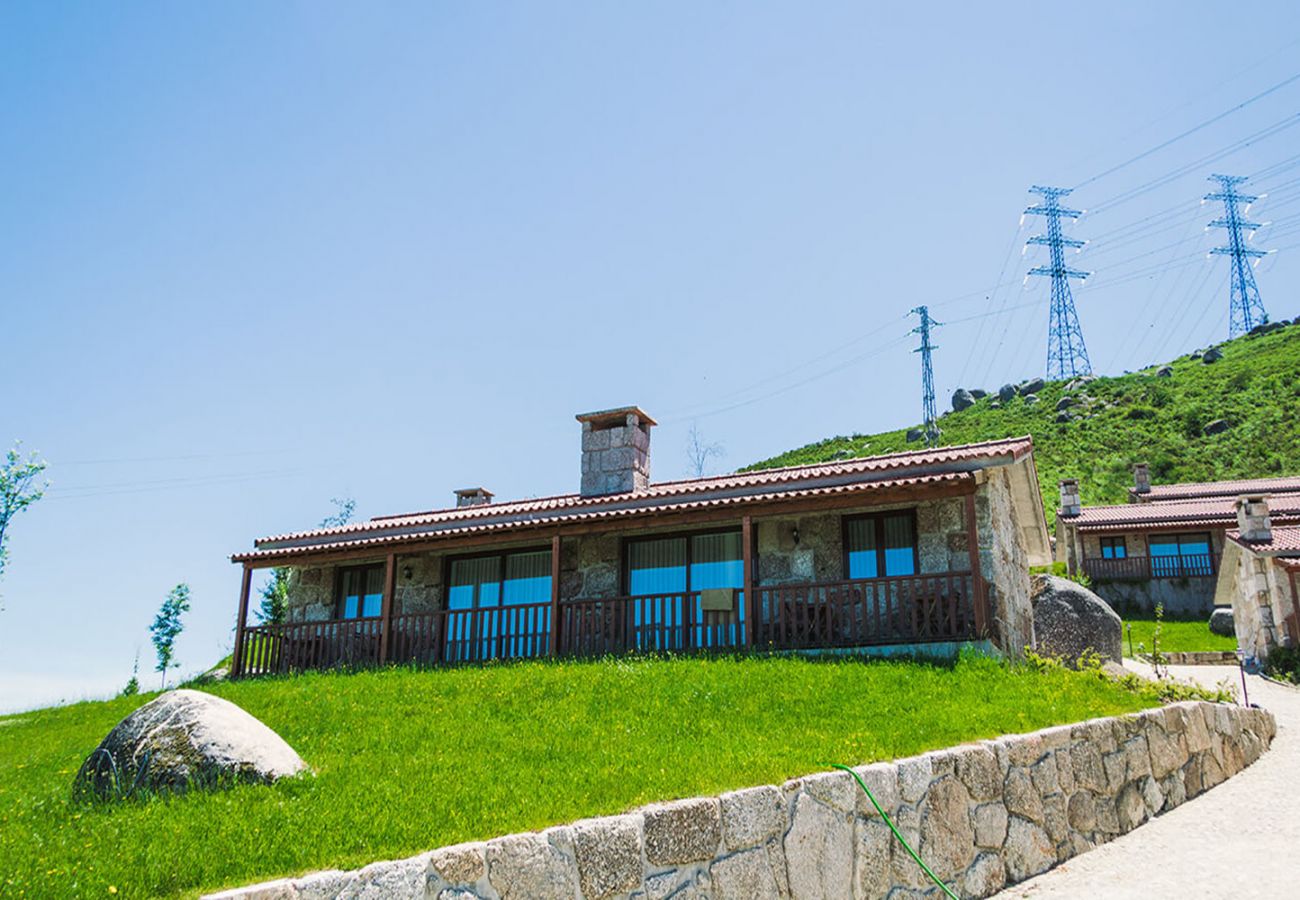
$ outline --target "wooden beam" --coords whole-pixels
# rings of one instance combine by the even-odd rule
[[[752,648],[755,643],[758,605],[756,601],[755,589],[752,516],[746,514],[742,519],[742,544],[743,574],[742,579],[743,601],[745,605],[745,645]]]
[[[965,515],[967,528],[969,560],[972,577],[973,610],[976,635],[982,638],[988,636],[989,630],[987,599],[982,578],[975,496],[972,492],[965,497]]]
[[[252,567],[245,565],[243,571],[237,618],[235,639],[230,670],[230,677],[235,678],[243,674],[243,660],[247,614],[251,587]]]
[[[552,536],[551,555],[551,587],[550,620],[548,655],[553,658],[557,656],[559,652],[560,605],[561,597],[560,585],[561,577],[561,536],[558,532]]]
[[[396,553],[389,553],[386,558],[385,565],[385,572],[381,610],[381,628],[379,650],[379,664],[383,666],[388,660],[396,575]]]
[[[679,511],[647,510],[633,514],[594,521],[563,523],[565,537],[633,531],[640,529],[680,529],[697,525],[734,523],[741,511],[752,516],[783,516],[854,509],[868,510],[887,505],[970,495],[976,488],[973,476],[955,481],[920,485],[905,485],[873,491],[848,492],[803,498],[743,502],[702,509]],[[389,548],[399,546],[403,554],[497,547],[512,544],[536,544],[539,532],[554,532],[556,521],[541,520],[534,524],[511,528],[507,531],[445,538],[415,537],[407,541],[340,551],[327,548],[305,550],[301,553],[245,561],[244,565],[259,568],[287,565],[317,565],[338,562],[358,562],[382,559]]]

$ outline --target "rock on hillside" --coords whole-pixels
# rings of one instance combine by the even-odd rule
[[[1090,590],[1077,583],[1064,578],[1048,575],[1035,575],[1031,583],[1031,602],[1033,606],[1036,650],[1040,655],[1057,658],[1070,667],[1075,667],[1080,657],[1089,652],[1098,653],[1105,662],[1122,662],[1122,621],[1107,603]]]
[[[307,767],[294,750],[271,729],[233,703],[202,691],[171,690],[139,708],[116,725],[83,764],[74,781],[74,796],[117,800],[138,793],[183,792],[192,787],[210,787],[237,782],[267,783],[302,771]]]

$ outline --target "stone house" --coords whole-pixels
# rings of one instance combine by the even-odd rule
[[[972,641],[1016,654],[1033,641],[1027,567],[1050,561],[1050,546],[1029,437],[657,484],[649,480],[652,418],[635,406],[581,415],[581,479],[578,493],[502,503],[483,487],[458,490],[452,507],[264,538],[231,559],[244,568],[236,635],[234,674],[401,661],[435,664],[506,658],[650,651],[849,650],[953,652]],[[248,624],[248,594],[256,568],[289,567],[288,615],[283,623]]]
[[[1086,573],[1093,581],[1093,590],[1117,608],[1151,610],[1160,602],[1168,613],[1209,614],[1215,602],[1216,584],[1229,530],[1236,525],[1236,498],[1247,492],[1270,495],[1279,521],[1300,523],[1300,477],[1152,485],[1147,464],[1136,464],[1128,503],[1108,506],[1084,506],[1081,501],[1078,480],[1060,481],[1060,506],[1057,512],[1055,557],[1072,573]]]
[[[1236,502],[1238,527],[1227,532],[1227,542],[1216,587],[1216,604],[1231,607],[1239,646],[1250,658],[1263,662],[1275,648],[1300,646],[1300,526],[1275,524],[1268,499],[1262,495],[1243,495]]]

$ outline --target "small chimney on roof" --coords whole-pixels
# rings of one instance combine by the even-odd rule
[[[1078,516],[1081,512],[1081,500],[1079,490],[1079,484],[1077,479],[1064,479],[1059,482],[1060,502],[1060,515],[1070,517]]]
[[[1268,542],[1272,539],[1269,508],[1266,496],[1261,494],[1241,495],[1236,502],[1237,520],[1241,538],[1248,542]]]
[[[1139,495],[1149,494],[1151,490],[1151,485],[1148,462],[1137,463],[1133,466],[1134,484],[1134,492]]]
[[[455,490],[456,508],[460,508],[491,504],[494,494],[483,487],[474,487]]]
[[[657,423],[640,408],[633,406],[582,414],[575,417],[582,424],[581,461],[581,496],[600,496],[646,490],[649,483],[649,453],[650,431]]]

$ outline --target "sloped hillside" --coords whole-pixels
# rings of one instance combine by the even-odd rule
[[[1249,335],[1217,346],[1223,357],[1207,364],[1199,352],[1131,374],[1076,382],[1049,382],[1036,392],[1037,403],[1019,394],[1004,403],[998,399],[998,385],[986,386],[989,393],[964,410],[940,416],[941,444],[956,444],[1031,434],[1047,510],[1056,508],[1056,483],[1061,477],[1079,477],[1085,503],[1124,502],[1133,461],[1150,462],[1153,482],[1164,483],[1300,473],[1300,323],[1260,334]],[[834,437],[749,466],[758,469],[921,448],[921,442],[907,443],[905,429],[877,434]],[[1066,416],[1057,409],[1067,397]]]

